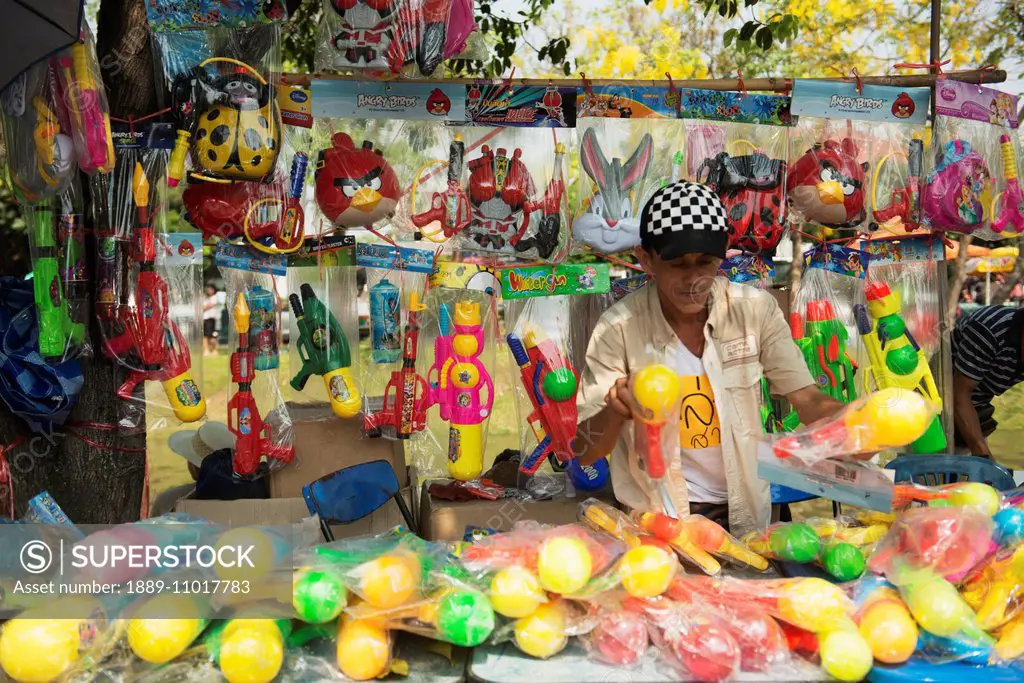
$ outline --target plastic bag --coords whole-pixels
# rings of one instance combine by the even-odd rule
[[[201,367],[194,367],[191,359],[198,356],[202,331],[199,293],[202,261],[201,236],[191,233],[167,233],[165,196],[161,191],[166,172],[167,154],[164,149],[118,150],[118,163],[113,174],[94,180],[94,188],[107,189],[97,204],[101,234],[97,279],[97,306],[104,353],[131,373],[116,393],[122,401],[145,402],[152,416],[162,420],[172,417],[181,422],[194,422],[204,417],[207,408],[201,390]],[[164,393],[136,391],[137,385],[151,379],[161,382]],[[131,424],[141,423],[141,413],[128,417]]]
[[[761,555],[785,562],[801,564],[816,562],[831,576],[841,582],[851,581],[863,575],[871,548],[888,530],[886,526],[866,527],[849,526],[852,520],[811,519],[801,522],[776,524],[763,531],[750,533],[743,537],[742,541]]]
[[[990,516],[974,508],[952,507],[908,509],[899,517],[887,536],[878,546],[870,562],[870,568],[877,573],[889,574],[897,569],[897,565],[913,568],[925,568],[951,580],[958,580],[984,558],[993,548],[993,523]]]
[[[287,287],[290,313],[289,334],[289,358],[291,397],[296,403],[329,403],[333,414],[344,419],[356,418],[362,407],[362,391],[356,379],[359,375],[358,316],[356,301],[356,274],[353,239],[345,236],[329,236],[321,238],[308,238],[301,250],[289,257]],[[323,381],[309,381],[314,375]]]
[[[457,45],[448,46],[449,33],[464,45],[467,21],[462,11],[452,16],[453,0],[391,0],[384,2],[350,2],[346,0],[323,0],[322,16],[317,35],[315,66],[317,71],[365,71],[368,75],[381,76],[403,73],[407,75],[430,77]]]
[[[683,395],[680,376],[674,370],[664,365],[649,365],[630,376],[630,393],[634,400],[632,408],[635,425],[634,432],[635,440],[634,449],[638,454],[646,475],[659,490],[661,501],[670,516],[678,518],[678,505],[671,492],[671,486],[665,479],[671,461],[677,458],[680,446],[680,431],[678,424]]]
[[[227,426],[237,438],[232,464],[236,476],[250,478],[262,477],[271,470],[290,464],[294,458],[292,423],[281,391],[280,354],[280,321],[283,305],[274,275],[242,269],[251,263],[246,260],[252,252],[222,243],[218,247],[216,261],[226,281],[226,292],[230,315],[228,347],[233,349],[230,362],[232,386],[228,403]],[[284,275],[283,268],[276,271],[277,276]],[[232,262],[232,255],[240,259]]]
[[[661,653],[662,661],[677,675],[703,681],[729,681],[740,671],[741,663],[739,646],[724,617],[708,606],[668,601],[661,601],[646,608],[652,631],[652,639]]]
[[[1021,597],[1024,593],[1024,544],[1018,543],[990,555],[984,562],[973,569],[962,581],[962,594],[967,602],[977,613],[979,627],[991,631],[1004,626],[1017,618],[1022,611]]]
[[[599,610],[593,629],[579,640],[593,659],[603,663],[615,666],[632,666],[646,655],[650,639],[646,615],[633,601],[623,601],[622,604],[603,607]]]
[[[1001,239],[1019,234],[1024,227],[1021,191],[1017,181],[1020,153],[1015,133],[1017,105],[1014,96],[991,89],[949,80],[938,89],[935,131],[933,144],[934,162],[930,166],[922,196],[922,212],[925,225],[933,229],[979,235],[985,239]]]

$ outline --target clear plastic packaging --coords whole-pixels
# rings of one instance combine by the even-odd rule
[[[281,389],[283,374],[280,370],[280,319],[284,305],[274,275],[227,267],[218,259],[226,284],[226,292],[230,315],[228,345],[232,352],[230,361],[231,377],[226,424],[237,439],[232,463],[235,475],[244,478],[257,478],[265,475],[271,470],[290,464],[294,458],[292,424]]]
[[[360,370],[356,275],[353,244],[351,239],[339,235],[320,238],[308,238],[300,251],[290,256],[286,286],[290,313],[288,354],[291,392],[291,400],[300,403],[329,403],[333,414],[344,419],[356,418],[362,408],[362,391],[358,379]],[[322,379],[310,381],[315,376]]]
[[[865,123],[847,121],[845,126],[839,126],[830,120],[800,117],[800,124],[792,136],[791,155],[792,159],[787,180],[787,189],[790,205],[797,220],[821,225],[827,228],[860,228],[866,224],[869,183],[869,164],[866,140],[870,127]]]
[[[1024,592],[1024,544],[1018,543],[992,554],[965,576],[961,584],[962,595],[969,605],[977,614],[979,627],[989,631],[993,631],[1017,620],[1023,609],[1020,599]]]
[[[380,2],[359,0],[323,0],[322,16],[317,33],[315,67],[317,71],[354,71],[381,77],[399,74],[422,77],[430,77],[448,56],[452,56],[459,43],[464,43],[468,23],[472,27],[472,16],[467,19],[463,7],[453,14],[453,0],[384,0]],[[454,45],[449,46],[449,34],[453,34]]]
[[[613,254],[631,249],[639,245],[639,226],[641,210],[647,198],[660,187],[681,177],[682,150],[684,143],[682,122],[676,121],[615,121],[605,118],[585,118],[578,122],[580,147],[579,156],[582,171],[574,184],[576,214],[571,227],[574,242],[602,253]],[[663,155],[655,156],[654,149],[669,150]]]
[[[753,532],[743,537],[742,541],[761,555],[784,562],[803,564],[816,562],[832,577],[840,582],[853,581],[864,573],[871,548],[888,530],[886,526],[866,527],[850,527],[852,520],[810,519],[805,521],[776,524],[763,531]]]
[[[991,517],[976,509],[959,507],[930,507],[906,510],[896,521],[887,537],[878,546],[870,561],[870,568],[877,573],[884,573],[888,576],[898,565],[913,568],[925,568],[951,580],[959,580],[988,554],[993,546],[993,523]]]
[[[873,142],[875,160],[871,169],[870,202],[872,224],[880,233],[891,236],[912,232],[921,227],[920,198],[921,188],[924,181],[924,150],[923,131],[913,131],[907,140],[905,126],[888,125]]]
[[[646,615],[634,603],[626,602],[620,605],[615,605],[599,609],[593,629],[579,640],[593,659],[606,664],[625,667],[634,665],[647,654],[650,638]]]
[[[130,373],[116,394],[129,405],[128,423],[141,424],[142,413],[130,406],[134,402],[144,402],[150,410],[150,416],[192,423],[203,418],[207,409],[201,390],[201,366],[194,367],[191,359],[198,356],[201,332],[200,289],[202,257],[200,236],[166,232],[166,197],[161,191],[166,172],[167,152],[159,149],[119,150],[117,167],[112,175],[95,180],[93,187],[107,190],[98,204],[100,232],[96,305],[105,354]],[[153,391],[140,392],[135,389],[149,379],[161,382],[163,394]]]
[[[678,455],[680,447],[680,411],[683,398],[681,378],[674,370],[665,365],[647,365],[631,375],[629,391],[634,400],[632,408],[635,425],[634,431],[635,443],[634,448],[639,457],[646,475],[657,489],[663,510],[673,517],[679,517],[681,505],[674,493],[671,479],[666,479],[670,468],[678,469]],[[672,468],[674,461],[677,467]]]
[[[1017,97],[991,89],[954,81],[943,82],[938,90],[936,122],[933,144],[934,160],[928,167],[928,175],[922,193],[922,212],[925,225],[935,230],[975,234],[984,239],[1001,239],[1019,234],[1024,227],[1024,210],[1018,178],[1020,154],[1019,144],[1013,131],[1017,126]]]
[[[410,193],[410,219],[423,237],[435,242],[445,242],[451,249],[531,260],[555,261],[567,251],[569,217],[565,183],[564,158],[567,147],[572,144],[570,131],[552,128],[472,126],[456,128],[450,143],[446,162],[439,160],[431,166],[448,166],[445,173],[419,174]]]
[[[690,679],[713,682],[731,680],[741,669],[741,654],[740,647],[725,617],[712,607],[706,605],[662,600],[645,606],[651,630],[652,640],[661,653],[661,660],[675,675]]]
[[[800,428],[791,434],[775,439],[773,446],[774,455],[780,459],[793,458],[808,466],[825,459],[869,455],[884,450],[906,447],[923,436],[938,414],[938,408],[916,392],[900,388],[887,388],[870,394],[848,405],[837,415]]]
[[[790,128],[786,126],[756,125],[725,121],[721,122],[686,122],[687,179],[707,184],[712,187],[722,200],[727,212],[730,229],[729,247],[753,254],[772,254],[784,234],[787,226],[786,183]],[[754,97],[784,100],[789,98],[758,95]]]

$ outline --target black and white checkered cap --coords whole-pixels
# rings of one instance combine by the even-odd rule
[[[716,193],[705,185],[685,181],[671,184],[660,189],[648,200],[641,213],[640,231],[641,243],[644,248],[654,251],[664,260],[676,259],[688,253],[704,253],[721,258],[725,257],[728,241],[729,229],[726,210]]]

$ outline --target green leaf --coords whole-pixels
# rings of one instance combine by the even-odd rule
[[[739,31],[739,40],[745,42],[750,40],[753,36],[759,25],[757,22],[751,21],[747,21]]]
[[[718,12],[720,16],[724,18],[728,18],[729,14],[729,5],[727,0],[718,0]]]
[[[765,51],[770,50],[773,40],[772,30],[768,26],[763,26],[756,32],[756,36],[755,40],[758,47]]]
[[[736,38],[739,32],[736,28],[731,28],[726,31],[723,37],[723,43],[724,47],[729,47],[733,42]]]

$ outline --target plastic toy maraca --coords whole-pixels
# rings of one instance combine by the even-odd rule
[[[598,654],[598,658],[607,663],[619,666],[624,666],[634,663],[646,652],[649,639],[648,631],[644,617],[640,614],[628,611],[609,611],[602,614],[590,635],[591,641]]]
[[[359,592],[366,602],[379,609],[390,609],[408,602],[415,594],[419,584],[420,568],[418,559],[410,553],[398,553],[380,556],[361,565],[352,571],[358,578]]]
[[[731,633],[723,624],[713,622],[709,623],[696,620],[687,627],[680,629],[676,634],[666,633],[673,653],[695,680],[713,683],[730,679],[740,667],[739,656],[739,647]]]
[[[588,549],[582,541],[576,538],[559,536],[545,540],[538,551],[537,567],[540,583],[545,590],[564,595],[575,593],[585,586],[590,579],[593,566],[592,558]]]
[[[918,628],[909,611],[896,592],[891,589],[884,588],[876,591],[860,612],[859,629],[862,636],[868,644],[875,659],[885,664],[898,664],[906,661],[913,653],[918,643]]]
[[[545,659],[554,655],[563,650],[567,644],[565,608],[559,600],[548,603],[541,604],[533,614],[517,620],[514,625],[514,636],[517,647],[526,654],[536,658]]]
[[[859,409],[853,408],[847,412],[845,420],[848,430],[857,430],[858,452],[873,452],[909,444],[917,440],[927,429],[934,417],[934,409],[924,397],[912,390],[897,388],[885,388],[868,395]]]
[[[722,527],[711,520],[699,515],[692,515],[682,520],[684,529],[691,540],[703,549],[709,552],[724,555],[762,571],[768,569],[768,563],[766,559],[744,546],[736,542]]]
[[[494,628],[495,620],[493,608],[485,596],[476,590],[455,589],[446,594],[441,600],[436,613],[434,624],[441,640],[463,647],[474,647],[483,643],[490,635]]]
[[[948,497],[949,502],[955,506],[968,506],[975,507],[988,516],[994,516],[1000,509],[1002,502],[1000,494],[992,486],[979,482],[965,482],[953,487]]]
[[[911,613],[921,628],[934,635],[948,638],[960,633],[980,641],[991,640],[976,624],[974,613],[960,595],[956,587],[937,574],[928,569],[916,570],[897,569],[893,581],[900,586],[902,595]]]
[[[782,617],[791,623],[803,629],[816,633],[826,632],[835,629],[836,625],[849,618],[847,613],[853,607],[850,601],[840,588],[820,578],[810,577],[793,580],[787,585],[778,599],[778,608]]]
[[[996,528],[996,540],[1002,545],[1008,545],[1024,540],[1024,509],[1017,507],[1009,507],[998,512],[992,517]]]
[[[309,624],[326,624],[339,616],[347,604],[347,592],[342,577],[336,572],[330,570],[306,568],[297,571],[293,583],[293,607],[296,618]]]
[[[719,562],[691,539],[681,521],[664,514],[646,512],[641,515],[640,520],[641,527],[655,537],[671,546],[685,557],[699,566],[701,570],[710,575],[717,575],[722,570]]]
[[[521,618],[532,614],[546,598],[537,576],[527,569],[518,565],[513,565],[503,568],[496,573],[491,582],[489,592],[491,603],[495,611],[504,616],[511,618]]]
[[[623,587],[631,596],[639,598],[651,598],[666,592],[679,564],[674,555],[656,546],[650,545],[641,545],[627,551],[620,560],[618,570]]]
[[[78,660],[80,648],[79,625],[81,620],[61,619],[15,618],[5,623],[0,638],[0,664],[6,674],[19,683],[46,683],[56,680]]]
[[[284,660],[284,635],[290,628],[287,620],[236,618],[227,623],[219,635],[219,643],[213,648],[221,673],[229,683],[269,683],[277,677]]]
[[[217,563],[214,568],[218,578],[225,581],[252,581],[263,577],[274,568],[276,559],[284,559],[285,554],[290,561],[290,547],[283,539],[275,538],[272,531],[253,526],[232,528],[219,537],[216,545],[217,557],[226,559],[224,564]],[[246,554],[252,566],[242,562],[235,562],[238,553],[230,552],[221,554],[223,548],[253,549]],[[275,552],[279,553],[281,558],[276,557]]]
[[[372,620],[352,619],[346,615],[342,617],[339,627],[336,651],[337,662],[340,670],[349,679],[360,681],[376,679],[388,672],[391,656],[391,641],[388,631]]]
[[[128,644],[136,655],[145,661],[156,664],[163,664],[177,657],[189,647],[199,636],[209,623],[207,619],[203,618],[198,604],[188,596],[175,594],[162,594],[154,597],[143,605],[128,624],[127,635]]]
[[[771,530],[768,541],[771,552],[781,560],[799,563],[807,563],[813,561],[818,555],[821,548],[820,539],[811,526],[801,523],[781,524]]]
[[[861,577],[866,567],[866,562],[863,552],[853,545],[845,542],[838,542],[827,545],[822,556],[822,565],[829,574],[841,582],[851,581]]]
[[[820,638],[819,647],[819,652],[823,669],[829,674],[840,681],[862,681],[873,666],[873,658],[872,651],[868,644],[857,630],[840,629],[826,634]]]

